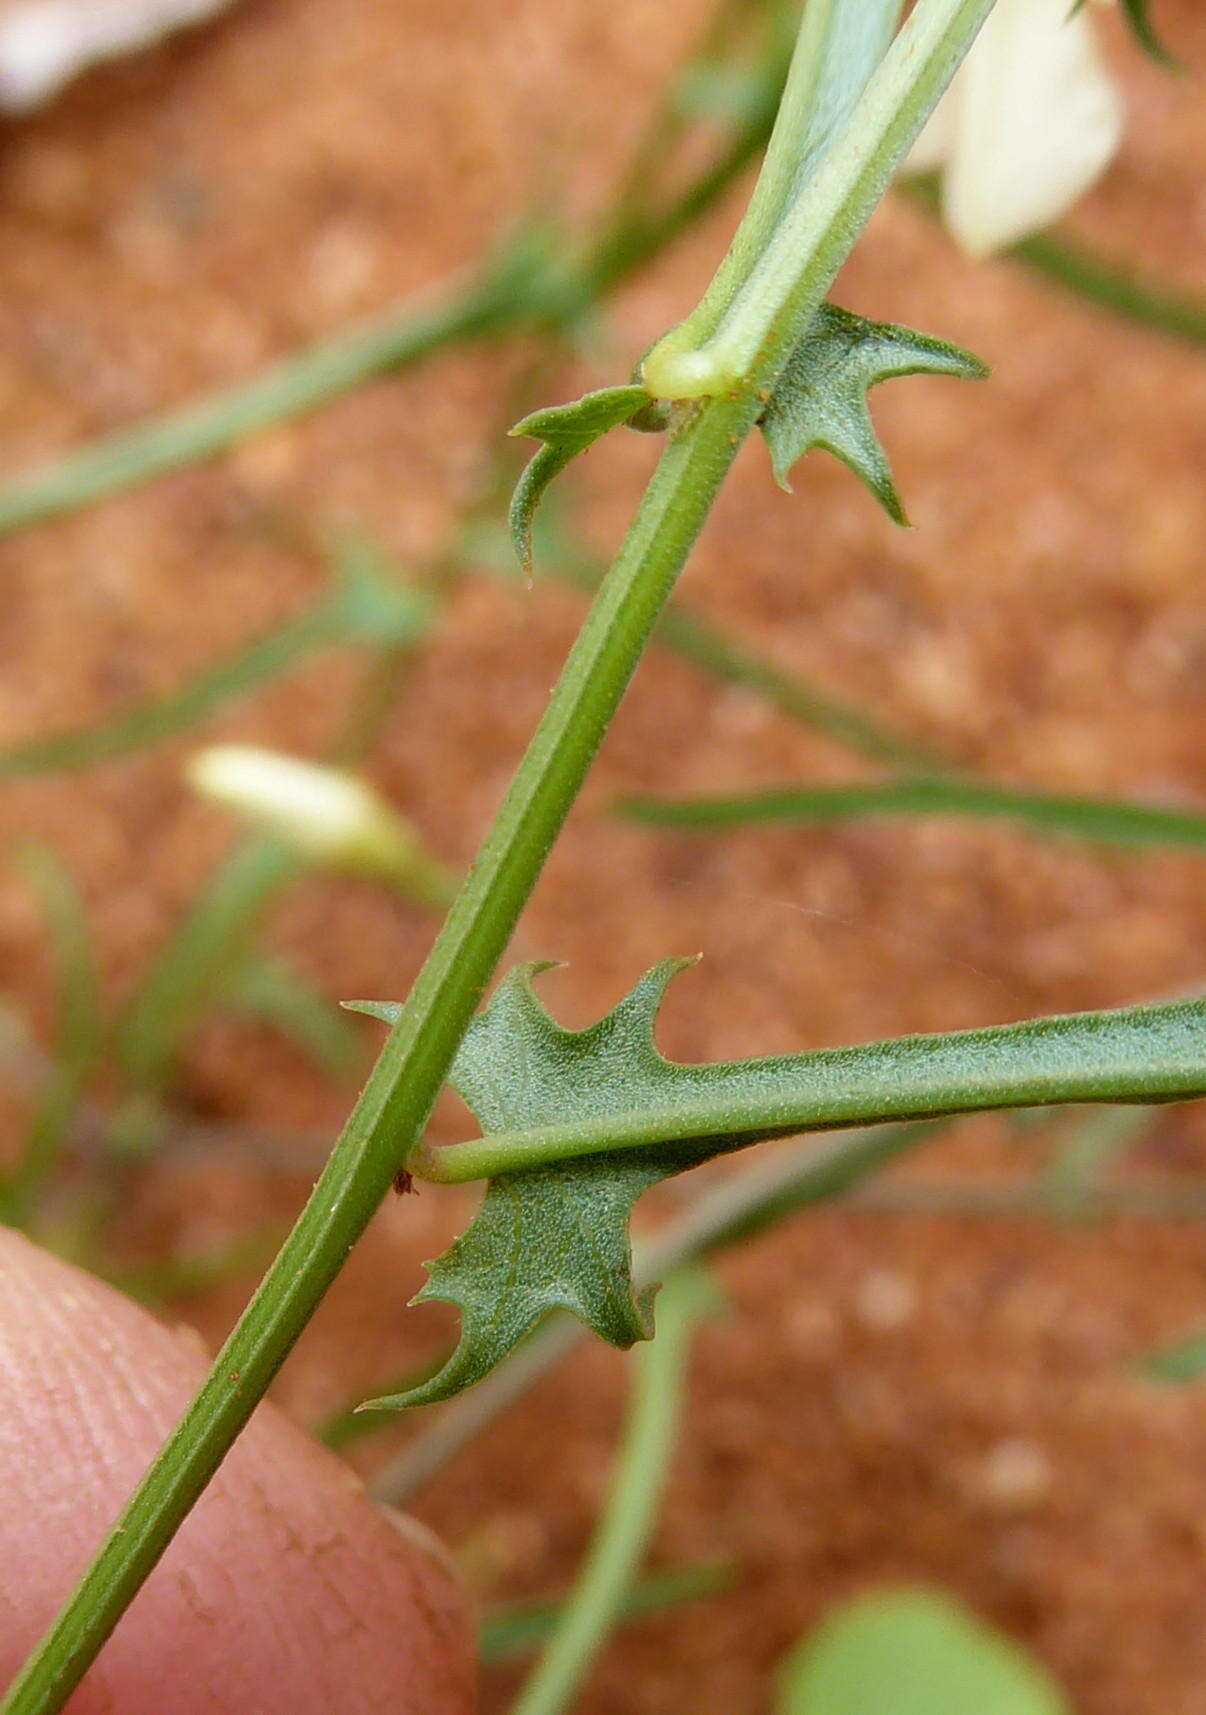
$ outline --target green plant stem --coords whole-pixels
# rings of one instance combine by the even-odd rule
[[[628,1622],[725,1592],[733,1585],[732,1569],[724,1563],[687,1566],[649,1575],[632,1583],[624,1592],[612,1615],[613,1623]],[[479,1631],[479,1657],[488,1664],[527,1654],[542,1646],[556,1628],[565,1605],[563,1601],[521,1604],[485,1613]]]
[[[853,1047],[726,1063],[668,1067],[664,1098],[632,1108],[449,1145],[415,1155],[416,1170],[440,1183],[460,1183],[612,1151],[716,1139],[726,1148],[793,1133],[892,1120],[931,1118],[994,1109],[1087,1102],[1152,1102],[1192,1099],[1206,1094],[1206,1001],[1198,1000],[1104,1012],[1053,1016],[987,1029],[905,1037]]]
[[[277,1371],[413,1147],[448,1071],[453,1055],[631,676],[655,618],[689,550],[743,436],[752,427],[757,401],[720,403],[697,413],[666,449],[617,563],[592,609],[500,812],[311,1198],[192,1406],[178,1425],[59,1618],[0,1705],[4,1715],[46,1715],[62,1706],[195,1502]]]
[[[760,232],[761,248],[744,256],[715,303],[710,287],[698,310],[656,344],[642,361],[641,375],[653,396],[673,400],[725,396],[746,388],[766,399],[773,391],[792,352],[815,315],[870,210],[875,206],[993,5],[993,0],[919,0],[871,76],[857,103],[829,141],[813,174],[802,184],[793,181],[787,199],[766,214],[774,225]],[[802,77],[802,63],[794,59],[792,80]],[[843,34],[840,20],[832,38]]]
[[[712,1298],[701,1280],[688,1274],[669,1281],[661,1294],[658,1335],[635,1353],[632,1402],[613,1486],[577,1584],[564,1606],[548,1646],[512,1707],[511,1715],[562,1715],[623,1608],[624,1599],[651,1535],[675,1440],[692,1324]]]
[[[1206,812],[1104,798],[1038,792],[979,783],[968,779],[926,776],[879,783],[775,789],[755,793],[677,800],[629,796],[617,806],[629,818],[653,825],[699,831],[763,824],[824,824],[868,817],[949,814],[1009,821],[1037,830],[1110,845],[1180,847],[1206,851]]]
[[[832,179],[811,229],[795,223],[792,279],[785,277],[783,254],[773,271],[775,302],[754,306],[754,322],[764,327],[746,389],[685,411],[655,471],[626,541],[588,616],[491,830],[306,1206],[198,1395],[166,1442],[103,1546],[0,1705],[0,1715],[49,1715],[62,1707],[186,1517],[264,1393],[411,1152],[425,1124],[456,1052],[637,664],[646,640],[738,450],[761,412],[760,390],[774,382],[879,198],[885,174],[909,145],[992,0],[923,0],[895,45],[894,73],[868,90],[871,151],[856,148],[855,170]],[[939,23],[940,47],[908,58],[922,16]],[[895,99],[900,109],[896,122],[884,113]]]
[[[17,1167],[0,1184],[0,1221],[19,1227],[27,1227],[55,1176],[64,1148],[79,1117],[87,1083],[97,1063],[104,1038],[99,973],[84,906],[70,874],[52,849],[39,843],[29,845],[18,854],[18,865],[37,893],[48,926],[57,972],[59,1036],[52,1059],[45,1066],[40,1095]]]
[[[853,704],[832,695],[730,639],[720,628],[672,597],[655,631],[655,641],[719,681],[751,692],[791,720],[830,739],[852,753],[879,762],[925,770],[932,775],[948,766],[942,757],[919,742],[897,733]],[[600,570],[584,558],[558,555],[549,569],[552,576],[592,593],[600,582]]]
[[[706,1188],[658,1234],[635,1247],[633,1276],[636,1289],[643,1291],[674,1270],[710,1257],[732,1244],[744,1242],[796,1212],[847,1194],[853,1187],[943,1130],[942,1122],[878,1127],[804,1140],[754,1161]],[[554,1315],[493,1372],[471,1390],[440,1410],[432,1427],[422,1433],[372,1480],[374,1497],[390,1505],[403,1505],[484,1429],[587,1337],[585,1325],[572,1315]]]
[[[343,625],[333,604],[325,603],[196,677],[164,697],[121,712],[100,724],[27,739],[0,751],[0,778],[8,779],[81,769],[118,758],[187,730],[232,701],[245,696],[293,668],[311,652],[340,640]]]
[[[117,1060],[125,1077],[136,1089],[156,1088],[164,1083],[184,1035],[207,1004],[241,965],[264,914],[285,883],[303,871],[302,862],[280,842],[264,836],[241,841],[222,865],[138,989],[116,1036]]]
[[[491,280],[475,282],[427,308],[412,304],[337,335],[270,366],[250,378],[131,428],[103,438],[12,481],[0,494],[0,536],[60,516],[184,466],[211,459],[252,434],[309,411],[373,377],[412,364],[454,340],[483,336],[512,319],[507,293]]]

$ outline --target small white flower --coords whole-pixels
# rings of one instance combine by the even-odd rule
[[[941,168],[943,220],[961,247],[972,256],[985,256],[1056,220],[1094,183],[1114,155],[1121,137],[1122,117],[1119,95],[1099,56],[1090,21],[1083,11],[1070,16],[1070,0],[999,0],[905,163],[909,173]]]
[[[218,745],[194,754],[185,769],[190,784],[202,795],[285,842],[313,862],[389,882],[425,904],[446,906],[453,887],[445,870],[424,852],[412,830],[366,782],[346,772],[254,746]]]

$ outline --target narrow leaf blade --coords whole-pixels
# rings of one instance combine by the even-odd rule
[[[521,474],[511,501],[509,519],[512,541],[526,576],[532,574],[532,530],[536,510],[547,487],[572,459],[605,433],[643,413],[650,404],[650,396],[643,386],[631,384],[592,391],[575,401],[541,409],[526,416],[509,431],[512,436],[527,436],[545,443]]]

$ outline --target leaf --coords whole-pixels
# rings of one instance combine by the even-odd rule
[[[1182,70],[1182,63],[1163,45],[1149,17],[1147,0],[1120,0],[1120,7],[1135,40],[1144,52],[1155,62],[1168,69]],[[1076,0],[1072,10],[1074,15],[1086,4],[1086,0]]]
[[[796,460],[813,447],[821,447],[838,457],[864,482],[898,524],[907,522],[886,457],[871,420],[867,399],[868,388],[890,378],[919,373],[982,379],[988,372],[984,364],[971,354],[945,342],[896,325],[872,321],[825,302],[791,356],[760,420],[777,482],[789,492],[788,473]]]
[[[651,1336],[654,1289],[634,1293],[628,1227],[635,1202],[648,1187],[717,1153],[715,1139],[691,1149],[659,1147],[580,1158],[492,1179],[470,1230],[429,1267],[429,1279],[413,1303],[437,1300],[459,1305],[462,1315],[461,1343],[439,1374],[402,1394],[368,1402],[366,1410],[433,1403],[466,1389],[497,1365],[554,1308],[570,1309],[607,1342],[622,1349]],[[488,1009],[469,1028],[454,1064],[450,1080],[487,1132],[538,1127],[572,1114],[607,1114],[619,1099],[658,1102],[682,1069],[663,1059],[654,1044],[653,1025],[668,983],[690,960],[667,960],[652,969],[610,1014],[584,1032],[566,1031],[552,1019],[533,991],[532,980],[547,964],[524,965],[507,974]],[[391,1004],[357,1003],[356,1009],[393,1023],[400,1009]]]
[[[1188,1336],[1172,1345],[1147,1355],[1139,1368],[1148,1379],[1164,1383],[1187,1384],[1197,1383],[1206,1378],[1206,1333],[1199,1332]]]
[[[461,1344],[435,1378],[370,1405],[377,1409],[438,1401],[472,1384],[500,1362],[554,1308],[568,1308],[610,1343],[623,1348],[651,1334],[651,1293],[634,1293],[628,1225],[637,1197],[656,1182],[752,1142],[809,1130],[1050,1102],[1181,1099],[1206,1094],[1206,1002],[1182,1002],[802,1053],[720,1063],[682,1064],[663,1059],[654,1040],[655,1017],[670,979],[691,960],[658,964],[602,1021],[583,1031],[566,1031],[551,1018],[533,992],[532,977],[548,966],[523,966],[505,977],[488,1009],[469,1026],[450,1078],[481,1124],[483,1138],[438,1149],[422,1145],[409,1164],[439,1183],[487,1177],[487,1192],[473,1225],[431,1268],[417,1302],[438,1299],[462,1309]],[[352,1007],[393,1025],[402,1009],[394,1003],[359,1002]]]
[[[37,895],[46,926],[57,987],[58,1039],[45,1070],[28,1131],[15,1166],[0,1177],[0,1220],[20,1228],[31,1219],[43,1194],[52,1187],[62,1150],[78,1120],[85,1091],[103,1050],[105,1027],[98,961],[84,902],[75,881],[55,850],[39,841],[29,841],[14,854],[16,865]]]
[[[526,436],[546,443],[521,473],[508,511],[512,538],[525,573],[530,573],[532,558],[532,523],[541,497],[552,480],[577,456],[608,431],[644,412],[651,402],[647,389],[639,385],[626,385],[589,392],[574,402],[538,410],[525,417],[510,430],[511,436]]]
[[[1118,799],[1030,791],[967,778],[900,775],[886,782],[775,788],[750,793],[679,799],[635,797],[619,801],[620,813],[649,824],[697,830],[709,830],[765,824],[830,824],[867,817],[906,815],[954,815],[1012,822],[1024,829],[1127,848],[1161,847],[1206,852],[1206,811]]]
[[[1070,1715],[1070,1707],[1061,1690],[1020,1646],[938,1591],[912,1590],[861,1598],[839,1610],[788,1659],[781,1676],[777,1715]]]

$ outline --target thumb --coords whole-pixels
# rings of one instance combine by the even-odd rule
[[[466,1715],[472,1706],[472,1651],[464,1605],[446,1569],[387,1523],[349,1470],[267,1404],[261,1407],[68,1705],[73,1715],[327,1715],[336,1708],[343,1715]],[[189,1342],[110,1289],[11,1233],[0,1229],[0,1608],[0,1686],[8,1684],[50,1621],[204,1375],[204,1366]]]

